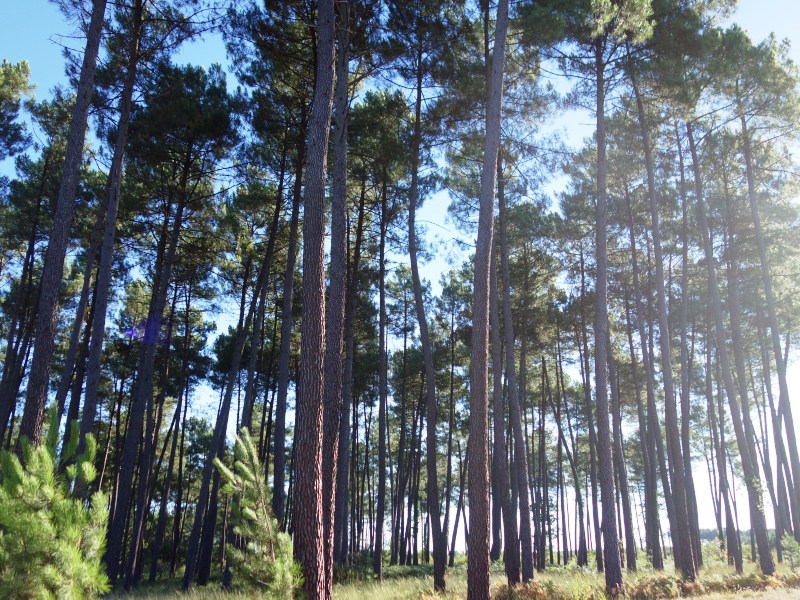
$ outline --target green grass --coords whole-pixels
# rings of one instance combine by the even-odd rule
[[[436,598],[459,600],[466,598],[466,559],[462,556],[457,559],[455,567],[447,570],[446,576],[447,592],[439,597],[433,593],[432,565],[385,567],[383,582],[375,581],[366,565],[356,566],[344,572],[337,572],[337,578],[345,581],[334,585],[333,600],[432,600]],[[604,597],[604,576],[596,572],[592,559],[589,568],[579,569],[573,564],[567,567],[549,566],[544,572],[535,574],[534,580],[546,590],[556,590],[560,600],[594,600]],[[112,595],[111,598],[135,598],[143,600],[155,600],[181,598],[195,598],[201,600],[240,600],[265,598],[260,592],[243,590],[221,591],[217,580],[202,588],[196,587],[190,595],[180,594],[180,579],[164,580],[153,586],[143,585],[138,587],[131,596]],[[757,565],[745,562],[745,578],[735,579],[735,570],[714,556],[706,557],[706,565],[700,573],[699,582],[706,588],[713,587],[713,583],[741,581],[746,585],[757,572]],[[759,591],[743,589],[701,595],[702,600],[800,600],[800,588],[782,588]],[[636,574],[623,573],[627,586],[648,589],[650,580],[675,576],[671,565],[661,574],[650,569],[642,555],[639,562],[641,566]],[[502,563],[496,563],[492,565],[491,582],[493,594],[506,582]],[[788,568],[784,565],[778,565],[779,574],[787,574]],[[673,590],[677,590],[677,584],[673,582]]]

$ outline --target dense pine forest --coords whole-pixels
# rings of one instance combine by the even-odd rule
[[[665,598],[716,591],[800,587],[800,461],[789,367],[800,349],[800,216],[798,162],[800,75],[785,41],[753,39],[730,19],[736,0],[87,0],[54,0],[77,34],[64,52],[65,85],[33,94],[36,75],[25,62],[0,64],[0,69],[0,296],[0,598],[80,598],[158,590],[326,600],[360,588],[364,597],[399,597],[423,577],[419,598]],[[185,50],[213,37],[223,40],[228,54],[209,67],[189,63]],[[591,134],[573,148],[562,127],[571,119],[592,120]]]

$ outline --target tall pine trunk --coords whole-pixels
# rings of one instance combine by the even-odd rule
[[[113,258],[125,152],[127,144],[134,86],[139,58],[139,46],[142,35],[142,17],[143,7],[142,0],[136,0],[133,9],[133,23],[128,53],[127,71],[120,101],[120,109],[114,153],[106,189],[106,216],[94,302],[94,314],[91,329],[91,339],[87,367],[87,377],[83,413],[80,432],[82,446],[86,435],[92,431],[97,410],[98,392],[100,378],[103,342],[107,309],[111,285]]]
[[[490,598],[489,557],[490,526],[489,521],[488,420],[488,389],[489,263],[492,248],[495,183],[502,117],[501,113],[506,37],[508,22],[508,0],[498,0],[494,47],[487,96],[486,132],[482,170],[478,231],[474,273],[473,331],[470,372],[470,409],[468,474],[469,480],[469,530],[471,534],[467,568],[468,600],[483,600]]]
[[[506,211],[504,192],[504,182],[502,178],[502,159],[498,156],[498,191],[502,284],[503,306],[503,329],[505,337],[506,357],[506,376],[509,398],[509,419],[512,427],[514,448],[514,467],[516,471],[517,481],[521,483],[519,487],[519,501],[520,523],[519,534],[521,546],[521,566],[523,583],[533,579],[533,557],[531,525],[530,498],[527,485],[522,484],[530,479],[523,435],[518,383],[516,373],[514,345],[515,347],[513,322],[511,310],[511,293]]]
[[[59,307],[58,298],[74,212],[79,173],[83,158],[84,142],[90,103],[93,91],[95,71],[106,7],[106,0],[93,0],[92,11],[67,142],[66,153],[53,223],[53,228],[50,234],[40,282],[40,292],[38,304],[38,318],[35,330],[35,343],[28,382],[25,406],[20,429],[20,437],[26,436],[35,446],[40,442],[50,380],[50,372],[58,322]]]
[[[712,245],[710,240],[708,220],[705,210],[700,166],[693,136],[691,125],[687,122],[687,132],[693,163],[697,203],[704,246],[708,278],[716,329],[716,347],[723,374],[723,378],[740,456],[743,473],[747,490],[751,514],[751,523],[758,541],[760,565],[763,573],[770,575],[775,569],[769,546],[768,532],[763,511],[763,500],[760,482],[757,471],[753,464],[739,405],[736,399],[736,394],[727,347],[721,302],[717,282]]]
[[[296,400],[294,528],[294,553],[302,568],[304,590],[309,600],[328,599],[328,590],[323,523],[322,470],[322,449],[325,343],[325,195],[327,154],[333,96],[335,29],[333,0],[320,0],[317,7],[317,47],[314,97],[308,134],[308,163],[305,176],[305,203],[303,229],[303,287],[302,291],[303,317],[301,327],[301,360],[299,378],[302,392]]]
[[[284,522],[286,497],[285,485],[286,425],[286,417],[291,351],[291,336],[293,323],[292,314],[294,278],[297,253],[298,232],[303,172],[305,160],[305,140],[303,136],[306,128],[306,117],[305,102],[301,102],[301,111],[299,144],[295,161],[295,178],[291,210],[289,235],[282,301],[281,327],[278,374],[278,387],[274,434],[274,453],[272,509],[278,522]],[[299,382],[296,391],[296,398],[299,391]]]
[[[740,119],[743,141],[748,197],[758,250],[770,332],[779,386],[779,415],[782,415],[785,424],[793,481],[800,482],[800,452],[795,431],[786,375],[786,366],[781,350],[780,330],[778,325],[769,259],[767,253],[760,217],[755,182],[755,172],[752,153],[752,142],[745,115],[742,111]],[[800,513],[800,486],[795,483],[794,502]],[[795,526],[795,539],[800,543],[800,527]],[[763,557],[762,562],[767,558]]]
[[[649,128],[640,92],[632,73],[631,80],[636,99],[639,124],[644,150],[655,262],[658,322],[663,382],[665,398],[665,425],[667,440],[667,455],[672,487],[672,500],[675,517],[671,529],[675,563],[685,577],[692,582],[696,577],[696,567],[689,523],[686,472],[681,444],[673,379],[669,322],[666,300],[666,291],[660,228],[659,210],[656,189]]]
[[[417,76],[411,166],[411,178],[409,194],[408,227],[408,248],[420,340],[425,370],[427,438],[427,482],[426,486],[427,506],[430,515],[434,565],[434,589],[440,592],[445,592],[446,542],[441,522],[437,470],[437,458],[438,454],[436,437],[437,403],[435,387],[435,374],[432,349],[423,299],[422,288],[417,259],[417,244],[415,226],[416,205],[420,202],[419,183],[420,156],[422,143],[422,61],[421,52],[417,53]]]
[[[349,2],[340,0],[337,2],[338,14],[336,33],[338,51],[336,56],[334,102],[333,177],[331,203],[330,285],[326,317],[325,359],[323,411],[323,518],[327,595],[330,595],[333,576],[333,562],[339,559],[335,535],[344,525],[346,530],[346,511],[343,515],[336,505],[341,498],[337,491],[338,483],[337,473],[341,467],[338,460],[341,444],[348,440],[340,440],[341,425],[347,423],[347,418],[342,415],[342,404],[349,400],[343,388],[342,350],[345,331],[345,313],[347,278],[347,152],[348,136],[347,123],[349,108],[349,55],[350,39]],[[344,479],[345,495],[348,482]]]

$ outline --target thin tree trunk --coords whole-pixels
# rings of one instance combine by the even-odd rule
[[[91,327],[92,331],[87,368],[87,379],[80,433],[82,448],[85,443],[85,436],[92,430],[97,409],[99,383],[101,370],[102,350],[108,301],[110,293],[115,239],[122,181],[125,150],[127,144],[134,86],[139,58],[139,48],[143,27],[142,22],[143,0],[136,0],[132,12],[133,25],[128,54],[127,70],[120,103],[120,113],[113,157],[106,188],[107,200],[106,218],[94,299],[94,317]]]
[[[295,268],[297,252],[299,214],[302,190],[305,149],[306,110],[304,100],[301,107],[299,142],[295,166],[295,179],[293,192],[286,266],[284,281],[282,304],[277,406],[275,419],[272,511],[279,522],[284,522],[286,495],[284,487],[285,478],[286,432],[286,417],[291,347],[293,293]]]
[[[630,496],[627,472],[625,466],[625,460],[623,451],[622,428],[622,418],[620,410],[620,395],[618,375],[609,336],[608,343],[609,371],[614,434],[614,461],[617,474],[619,494],[621,498],[624,527],[619,529],[624,530],[626,564],[628,572],[633,572],[637,571],[635,541],[633,529],[633,518],[632,514],[633,506]]]
[[[338,460],[335,495],[337,503],[344,500],[347,496],[348,468],[349,456],[347,444],[349,430],[350,398],[353,385],[353,366],[355,347],[355,321],[359,288],[358,283],[361,249],[363,234],[364,206],[366,189],[366,180],[362,179],[357,221],[356,236],[352,262],[345,278],[347,290],[346,303],[344,319],[345,361],[342,377],[342,398],[338,438]],[[345,505],[337,509],[333,526],[334,536],[334,553],[333,560],[341,566],[345,563],[347,556],[347,514]],[[336,366],[340,368],[341,354],[335,356]]]
[[[434,565],[434,590],[441,592],[445,592],[446,542],[442,528],[440,512],[437,467],[437,458],[436,428],[437,414],[434,363],[423,298],[422,288],[417,259],[417,244],[415,226],[415,217],[417,205],[420,201],[419,182],[420,155],[422,143],[422,58],[419,50],[417,57],[417,78],[411,165],[411,179],[409,193],[408,228],[408,248],[420,340],[424,362],[427,406],[426,414],[427,430],[427,481],[426,492],[428,509],[431,519]]]
[[[681,199],[682,221],[681,239],[682,249],[682,259],[680,321],[681,423],[681,435],[683,466],[686,486],[686,501],[689,520],[689,530],[694,561],[699,569],[703,564],[699,527],[699,519],[692,468],[690,431],[691,427],[690,386],[692,357],[688,345],[688,319],[689,287],[688,282],[689,266],[688,243],[689,229],[683,152],[679,136],[677,134],[680,181],[679,186]],[[678,134],[677,122],[675,128]]]
[[[787,381],[785,361],[781,352],[780,330],[778,324],[769,260],[761,224],[755,187],[755,177],[750,134],[748,130],[745,116],[743,112],[740,118],[743,140],[748,196],[759,255],[768,319],[779,386],[779,416],[782,415],[785,424],[793,481],[800,482],[800,452],[795,431]],[[794,502],[800,513],[800,486],[795,483]],[[770,566],[771,558],[764,553],[761,557],[762,568]],[[800,543],[800,527],[795,526],[795,539]]]
[[[672,501],[675,517],[673,521],[675,528],[671,528],[675,563],[685,577],[692,582],[696,577],[696,565],[690,531],[687,494],[686,470],[684,465],[673,380],[669,323],[666,300],[665,278],[663,268],[664,260],[662,252],[659,213],[649,129],[640,93],[634,77],[631,72],[631,80],[636,99],[639,124],[644,149],[655,261],[658,321],[663,383],[665,398],[665,427],[667,438],[667,455],[672,487]]]
[[[514,464],[518,482],[526,482],[529,478],[528,466],[523,436],[518,384],[516,374],[514,344],[514,333],[511,309],[511,295],[509,257],[507,234],[506,211],[502,173],[502,159],[498,156],[498,190],[501,260],[503,305],[503,318],[506,352],[506,378],[508,383],[509,401],[509,419],[512,427],[514,446]],[[519,492],[521,559],[522,581],[526,582],[533,579],[533,556],[531,526],[530,497],[526,485],[520,485]]]
[[[758,541],[760,565],[763,573],[771,575],[775,569],[769,545],[768,533],[763,510],[763,501],[760,482],[757,470],[752,461],[746,433],[736,396],[727,348],[722,311],[714,264],[713,250],[709,235],[708,221],[704,206],[704,198],[698,158],[692,133],[691,125],[687,122],[687,131],[694,167],[696,193],[707,266],[709,286],[711,292],[716,328],[717,351],[722,368],[724,382],[740,456],[743,473],[747,490],[751,514],[751,521]]]
[[[127,510],[133,490],[131,484],[137,469],[139,448],[143,433],[145,411],[152,401],[154,381],[154,366],[159,336],[181,228],[186,201],[186,192],[189,164],[188,159],[184,165],[181,181],[181,193],[173,220],[168,245],[165,249],[158,273],[157,286],[153,291],[144,334],[128,420],[128,430],[125,440],[119,468],[119,484],[117,507],[111,520],[107,538],[106,564],[110,582],[114,584],[117,578],[120,556],[122,552],[124,531],[127,521]]]
[[[35,337],[36,342],[31,363],[24,411],[20,428],[20,437],[27,437],[34,445],[38,445],[41,439],[44,413],[48,393],[53,350],[57,331],[59,310],[58,297],[74,211],[80,167],[83,159],[83,151],[89,108],[94,85],[95,70],[104,21],[106,0],[93,0],[91,17],[88,29],[86,45],[78,83],[76,102],[73,110],[67,142],[66,153],[53,223],[41,276]]]
[[[493,416],[494,430],[492,460],[492,498],[493,502],[492,531],[493,539],[497,537],[497,546],[493,543],[490,553],[491,560],[498,560],[500,555],[500,531],[502,525],[504,541],[504,565],[509,585],[514,585],[520,582],[520,560],[516,505],[513,492],[509,499],[509,479],[506,438],[505,405],[503,390],[502,367],[504,350],[500,332],[496,264],[497,240],[494,240],[490,266],[490,325],[493,385]]]
[[[380,238],[379,247],[379,362],[379,427],[378,488],[376,514],[375,539],[373,554],[373,571],[376,579],[383,580],[383,550],[386,495],[387,422],[388,402],[388,385],[386,335],[387,322],[385,281],[386,267],[385,249],[389,217],[387,213],[387,175],[384,168],[381,198]]]

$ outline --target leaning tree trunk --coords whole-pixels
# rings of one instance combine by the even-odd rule
[[[106,563],[108,575],[112,585],[116,582],[127,522],[127,514],[138,464],[138,454],[143,432],[145,412],[152,399],[154,383],[154,367],[161,323],[165,309],[186,202],[189,162],[187,158],[181,178],[181,196],[178,202],[169,237],[169,242],[160,261],[156,287],[153,291],[150,308],[148,314],[131,402],[125,439],[119,469],[119,482],[114,514],[111,519],[107,537]],[[165,225],[169,214],[169,210],[165,218]]]
[[[486,131],[482,171],[478,231],[474,272],[473,330],[470,371],[470,410],[468,475],[470,484],[469,493],[469,521],[470,541],[467,572],[468,584],[467,600],[483,600],[490,598],[489,555],[490,526],[489,521],[488,424],[488,389],[489,263],[492,247],[495,182],[502,116],[501,111],[506,38],[508,23],[508,0],[498,0],[495,40],[487,96]]]
[[[768,319],[779,386],[779,415],[783,415],[786,429],[792,476],[795,482],[800,481],[800,452],[795,431],[786,375],[786,365],[781,351],[780,330],[778,324],[769,260],[758,208],[758,202],[755,186],[755,176],[752,152],[752,143],[745,116],[743,113],[740,118],[743,138],[748,196],[759,255]],[[800,486],[795,483],[793,503],[800,509]],[[800,527],[795,526],[795,539],[800,542]]]
[[[127,72],[120,102],[120,112],[113,158],[107,184],[106,216],[94,302],[95,302],[87,367],[87,377],[80,433],[82,447],[85,442],[85,436],[92,431],[97,410],[98,394],[101,369],[102,350],[107,309],[111,285],[113,259],[125,150],[127,143],[134,87],[139,56],[139,46],[142,35],[142,0],[136,0],[133,10],[132,36],[128,50]]]
[[[727,348],[722,309],[714,263],[713,249],[710,239],[708,221],[704,205],[704,198],[700,168],[691,126],[687,122],[687,132],[693,163],[697,203],[704,246],[710,292],[715,319],[717,350],[722,369],[724,382],[741,461],[751,512],[751,522],[758,544],[760,567],[765,574],[771,575],[775,570],[769,543],[768,531],[763,510],[763,500],[761,486],[757,471],[753,464],[735,390]]]
[[[86,262],[82,287],[71,332],[70,339],[55,400],[59,425],[63,416],[67,396],[72,386],[73,375],[76,371],[76,363],[81,364],[83,360],[78,360],[84,346],[81,342],[81,336],[92,286],[92,277],[103,230],[106,213],[106,204],[100,203],[97,212],[91,241],[86,253]],[[93,322],[94,310],[92,309],[87,323]]]
[[[254,319],[258,298],[262,289],[266,285],[269,273],[267,256],[261,265],[253,290],[252,301],[246,311],[247,276],[242,287],[239,315],[233,347],[231,362],[226,378],[226,382],[211,442],[204,465],[194,519],[188,543],[185,569],[181,587],[184,592],[191,591],[193,579],[196,573],[200,583],[205,583],[210,563],[209,553],[213,544],[213,535],[216,523],[217,506],[216,499],[220,483],[219,473],[213,466],[214,458],[223,458],[227,425],[231,408],[234,387],[238,378],[241,361],[249,330]]]
[[[51,234],[50,234],[40,282],[40,292],[35,337],[36,341],[32,357],[24,410],[19,437],[27,437],[35,445],[40,442],[50,380],[50,371],[58,321],[59,306],[58,298],[75,205],[75,198],[82,159],[90,103],[94,85],[95,71],[105,14],[106,0],[93,0],[92,14],[88,29],[86,45],[78,83],[77,94],[68,136],[66,153]]]
[[[299,380],[302,391],[296,402],[294,509],[295,558],[300,562],[304,581],[303,588],[309,600],[328,598],[327,572],[325,563],[322,494],[322,447],[325,345],[325,199],[326,165],[333,95],[335,30],[334,0],[319,0],[317,8],[317,47],[314,97],[308,134],[308,162],[305,178],[305,204],[303,230],[303,285],[302,294],[303,316],[301,327],[301,359]]]
[[[663,383],[665,398],[665,427],[667,438],[667,455],[669,462],[669,470],[672,476],[672,502],[674,509],[674,528],[671,532],[676,565],[687,579],[693,581],[696,577],[696,564],[692,545],[687,504],[687,492],[686,473],[683,457],[674,388],[672,366],[669,322],[666,303],[666,294],[659,217],[659,213],[649,129],[640,93],[632,73],[631,80],[636,98],[639,124],[644,150],[648,192],[652,224],[652,232],[655,260],[657,301],[659,328],[659,339],[661,355]]]

